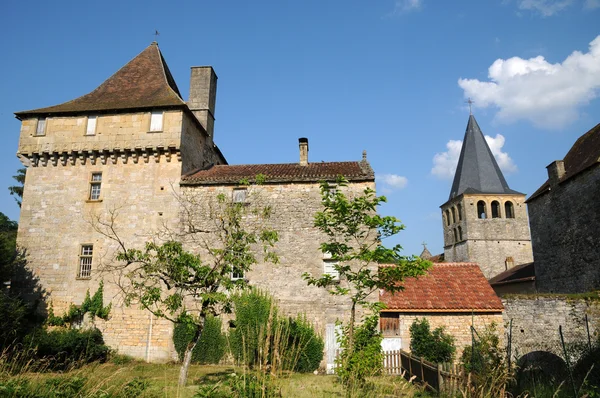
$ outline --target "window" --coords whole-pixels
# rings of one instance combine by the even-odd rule
[[[449,226],[451,222],[450,217],[450,213],[448,209],[445,211],[446,215],[446,221],[448,226]]]
[[[462,206],[463,205],[459,204],[457,206],[458,217],[459,221],[462,221]]]
[[[454,237],[454,241],[455,243],[458,242],[458,238],[457,229],[455,228],[453,229]]]
[[[163,112],[161,111],[151,111],[150,131],[154,132],[158,132],[163,130]]]
[[[97,173],[92,173],[90,183],[90,192],[89,199],[92,200],[100,200],[101,187],[102,179],[102,173],[100,172],[95,172]]]
[[[87,135],[95,135],[96,130],[97,116],[89,116],[87,122],[86,136]]]
[[[513,204],[511,201],[507,201],[504,206],[505,208],[505,217],[508,218],[515,218],[514,213],[514,209]]]
[[[487,218],[487,214],[486,203],[483,201],[478,201],[477,204],[477,214],[479,219],[483,219]]]
[[[246,189],[235,189],[234,188],[232,197],[233,203],[246,203],[247,191]]]
[[[238,270],[234,269],[231,273],[231,280],[236,281],[234,280],[239,280],[244,279],[244,274],[243,270]]]
[[[456,211],[455,207],[452,207],[451,211],[452,217],[452,223],[456,223],[457,220],[456,215]]]
[[[323,273],[326,275],[330,275],[334,281],[339,281],[339,271],[334,267],[339,263],[335,260],[329,259],[324,259],[323,262]]]
[[[79,261],[78,278],[90,278],[91,276],[92,263],[93,251],[93,245],[82,245],[80,254]]]
[[[37,123],[36,132],[35,136],[41,136],[45,135],[46,123],[47,119],[45,118],[43,119],[38,119]]]
[[[458,237],[459,241],[462,241],[463,239],[463,235],[461,226],[458,226]]]
[[[493,201],[491,204],[492,214],[492,218],[500,218],[500,205],[498,201]]]

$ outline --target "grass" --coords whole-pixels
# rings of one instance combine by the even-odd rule
[[[177,382],[180,368],[179,364],[151,364],[139,362],[120,361],[119,363],[92,364],[67,372],[60,373],[52,372],[26,372],[12,375],[0,374],[0,397],[52,397],[73,396],[101,398],[110,397],[194,397],[202,386],[206,391],[210,391],[210,386],[222,385],[235,375],[240,376],[244,374],[244,369],[230,366],[206,365],[191,365],[188,376],[188,385],[182,388],[178,387]],[[282,397],[312,398],[317,397],[345,397],[346,395],[336,376],[292,373],[275,378],[274,381]],[[372,378],[366,389],[351,392],[350,396],[361,397],[378,397],[393,396],[416,397],[425,396],[423,392],[400,377],[382,377]]]

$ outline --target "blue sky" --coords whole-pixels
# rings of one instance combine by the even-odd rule
[[[191,1],[111,1],[4,1],[0,15],[0,38],[3,57],[0,67],[0,129],[5,140],[0,149],[0,211],[16,220],[20,211],[7,189],[20,163],[16,157],[20,124],[12,112],[57,104],[88,93],[155,40],[154,31],[159,30],[158,43],[184,97],[188,98],[190,65],[213,65],[219,78],[216,111],[215,140],[231,164],[297,162],[299,137],[309,137],[309,161],[359,160],[364,149],[377,175],[377,191],[389,198],[381,213],[398,216],[407,226],[394,243],[402,243],[407,254],[419,254],[424,240],[433,254],[443,251],[440,205],[447,200],[456,158],[468,119],[467,97],[474,98],[474,113],[483,132],[492,138],[492,145],[511,188],[531,195],[546,179],[546,164],[563,157],[576,139],[600,121],[600,50],[600,0],[530,0],[448,1],[421,0]]]

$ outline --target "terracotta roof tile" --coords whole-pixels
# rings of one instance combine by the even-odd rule
[[[17,117],[40,114],[61,114],[147,108],[174,107],[181,107],[186,105],[182,98],[157,44],[154,42],[104,82],[92,92],[70,101],[58,105],[16,113]]]
[[[266,182],[314,182],[336,178],[341,175],[350,181],[374,181],[374,174],[368,162],[332,162],[310,163],[306,166],[302,166],[296,163],[290,164],[265,164],[243,165],[215,165],[207,169],[195,171],[183,177],[180,184],[184,185],[236,184],[242,179],[252,180],[256,175],[261,174],[266,175]]]
[[[477,264],[473,263],[434,263],[427,275],[416,278],[408,278],[403,282],[404,290],[393,294],[384,291],[380,293],[380,301],[386,305],[388,310],[411,312],[500,312],[504,309],[502,303],[484,276]]]

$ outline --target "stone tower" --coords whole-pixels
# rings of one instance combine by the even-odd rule
[[[444,252],[445,262],[477,262],[488,279],[513,266],[533,261],[531,242],[525,198],[525,194],[510,189],[473,115],[470,114],[453,183],[448,201],[441,206],[444,236]]]

